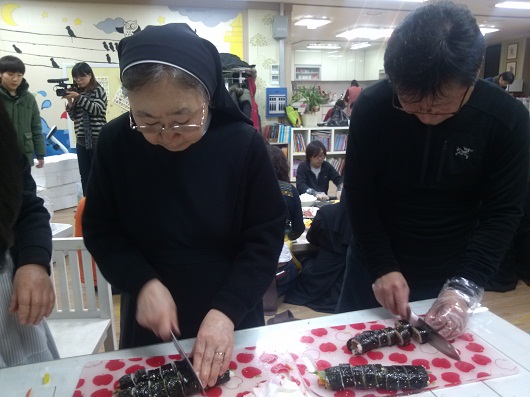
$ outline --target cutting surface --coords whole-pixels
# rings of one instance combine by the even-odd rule
[[[230,365],[231,379],[227,384],[207,390],[207,395],[211,397],[227,396],[234,397],[241,397],[249,393],[261,383],[279,376],[285,376],[299,385],[303,393],[315,397],[350,397],[400,395],[395,392],[380,390],[359,390],[351,389],[341,392],[333,392],[318,386],[316,376],[308,371],[308,364],[312,364],[320,370],[343,363],[349,363],[353,365],[375,364],[390,365],[424,365],[430,373],[431,384],[428,389],[443,388],[488,379],[516,374],[518,370],[516,364],[472,332],[467,332],[453,342],[461,357],[459,362],[446,357],[428,344],[420,345],[413,340],[409,346],[383,347],[359,356],[353,355],[346,347],[346,341],[353,336],[366,330],[383,328],[394,325],[394,320],[383,320],[321,328],[286,335],[281,345],[288,346],[279,348],[270,341],[259,343],[255,346],[235,350]],[[181,357],[177,354],[165,356],[145,357],[89,362],[83,369],[73,397],[111,397],[118,379],[123,375],[142,368],[153,369]]]

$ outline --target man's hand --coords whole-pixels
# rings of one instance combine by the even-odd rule
[[[138,295],[137,302],[136,319],[140,325],[150,330],[160,338],[166,341],[171,340],[171,330],[179,336],[180,332],[178,325],[177,314],[177,308],[172,296],[168,289],[157,279],[152,279],[143,286]]]
[[[452,339],[462,334],[465,330],[471,314],[469,310],[468,304],[465,298],[461,292],[456,290],[446,290],[441,292],[426,315],[425,320],[432,328],[438,331],[441,335],[447,339]]]
[[[37,163],[36,168],[43,168],[45,163],[45,160],[43,159],[38,159],[37,161],[39,162]]]
[[[49,316],[52,312],[55,300],[55,296],[51,280],[45,267],[37,264],[28,264],[22,266],[16,270],[13,282],[13,288],[11,302],[9,308],[9,313],[17,313],[18,320],[21,325],[31,324],[36,325],[40,323],[43,317]]]
[[[377,301],[385,308],[391,311],[394,315],[398,315],[402,318],[407,318],[409,302],[409,287],[402,273],[394,271],[379,277],[372,286]]]

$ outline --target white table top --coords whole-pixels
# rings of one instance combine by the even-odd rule
[[[469,324],[469,329],[516,363],[519,368],[519,374],[438,390],[428,391],[415,395],[422,396],[453,397],[467,397],[478,396],[482,397],[505,396],[521,397],[530,395],[530,335],[490,312],[486,311],[474,315]],[[4,397],[24,397],[30,387],[34,388],[30,397],[68,397],[72,396],[85,363],[96,360],[106,360],[171,354],[175,348],[169,343],[92,355],[74,357],[55,361],[9,368],[0,370],[0,395]],[[256,345],[258,341],[281,340],[278,336],[303,330],[376,320],[382,320],[389,317],[388,311],[381,309],[371,309],[285,323],[238,331],[235,336],[235,348],[239,348]],[[412,308],[418,313],[425,313],[432,303],[432,299],[411,303]],[[183,347],[186,351],[191,351],[193,339],[182,341]],[[50,373],[51,383],[42,387],[44,373]],[[53,393],[56,386],[55,396]]]

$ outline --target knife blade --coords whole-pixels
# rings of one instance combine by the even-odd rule
[[[172,342],[180,355],[187,366],[190,372],[199,386],[201,396],[206,396],[205,390],[203,385],[200,379],[195,371],[191,362],[180,344],[172,331],[171,332]]]
[[[457,351],[452,344],[431,327],[421,318],[416,314],[409,308],[409,314],[407,319],[412,326],[416,327],[420,327],[424,328],[427,332],[428,336],[428,343],[442,353],[451,358],[458,361],[461,359]]]

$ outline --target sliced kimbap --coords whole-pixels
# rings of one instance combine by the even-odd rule
[[[427,343],[429,340],[429,336],[428,332],[427,327],[419,326],[417,327],[412,327],[412,336],[414,340],[421,344]]]

